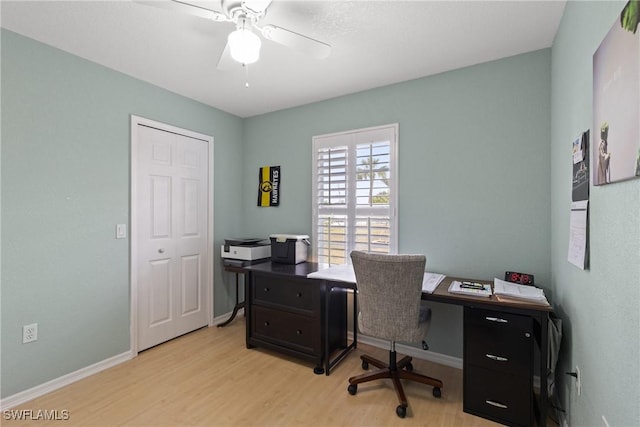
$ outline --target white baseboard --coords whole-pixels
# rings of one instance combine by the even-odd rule
[[[82,379],[129,360],[135,356],[133,352],[128,351],[63,376],[7,397],[0,400],[0,410],[8,409],[29,401]],[[227,320],[231,314],[230,312],[214,318],[212,327]],[[234,321],[244,316],[244,309],[240,308]]]
[[[133,352],[128,351],[76,371],[0,400],[0,410],[9,409],[82,379],[134,358]],[[458,358],[402,344],[396,344],[396,349],[399,353],[423,360],[429,361],[458,369],[463,369],[463,360]],[[358,334],[358,342],[387,350],[389,349],[389,342],[376,338]],[[230,317],[231,311],[213,319],[214,325],[224,322]],[[244,316],[244,309],[240,309],[234,321]],[[539,387],[539,377],[534,377],[534,386]],[[353,332],[348,332],[348,339],[353,340]]]
[[[82,379],[119,364],[132,359],[132,351],[122,353],[60,377],[0,400],[0,410],[8,409],[29,401]]]
[[[463,360],[460,358],[450,356],[406,345],[396,343],[396,351],[404,355],[407,355],[415,358],[429,361],[451,367],[458,369],[463,369]],[[376,338],[358,334],[358,343],[361,343],[388,350],[390,345],[388,341]],[[353,339],[353,333],[349,331],[349,340]]]
[[[63,376],[7,397],[0,400],[0,410],[8,409],[29,401],[82,379],[129,360],[135,356],[133,352],[128,351],[112,357]],[[229,312],[213,319],[213,324],[209,326],[214,326],[230,318],[231,312]],[[237,314],[236,320],[244,316],[244,309],[240,309]]]

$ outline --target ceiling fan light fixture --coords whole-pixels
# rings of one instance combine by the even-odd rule
[[[245,64],[250,64],[254,63],[258,60],[261,46],[261,39],[249,29],[245,28],[238,28],[237,30],[228,35],[228,41],[231,57],[238,62]]]

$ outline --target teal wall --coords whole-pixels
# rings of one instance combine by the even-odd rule
[[[242,162],[242,121],[238,118],[7,31],[3,30],[1,36],[2,131],[1,184],[2,195],[1,396],[8,396],[129,350],[129,239],[115,240],[115,224],[129,222],[130,114],[138,115],[214,136],[214,177],[215,259],[219,260],[219,247],[224,236],[237,234],[241,229],[237,219],[241,212],[240,185],[235,177]],[[230,287],[217,264],[215,275],[215,314],[227,313],[231,306]],[[39,323],[39,340],[26,345],[22,345],[22,324]]]
[[[572,171],[571,156],[571,143],[583,130],[592,129],[592,56],[620,13],[625,2],[571,2],[567,5],[552,51],[551,146],[551,272],[555,310],[564,321],[564,342],[558,371],[562,373],[580,368],[582,387],[581,395],[577,396],[572,378],[562,375],[559,386],[563,406],[568,409],[568,421],[571,426],[603,426],[602,415],[613,426],[640,426],[640,179],[590,188],[589,221],[590,269],[582,271],[567,262]],[[600,142],[596,132],[590,143]]]
[[[591,128],[591,58],[625,2],[569,2],[553,48],[243,120],[3,30],[2,35],[2,152],[1,156],[2,220],[2,398],[128,350],[129,317],[128,241],[114,240],[114,224],[129,221],[129,114],[135,114],[214,136],[215,140],[215,260],[222,237],[311,232],[311,137],[315,135],[396,122],[400,123],[399,251],[426,253],[429,270],[485,278],[499,277],[506,268],[531,272],[547,290],[565,326],[559,373],[581,368],[583,389],[577,397],[571,378],[560,375],[558,390],[571,426],[601,426],[603,414],[611,425],[640,425],[640,279],[640,179],[590,189],[590,270],[582,271],[566,262],[571,183],[570,143],[581,131]],[[429,342],[434,351],[461,358],[461,316],[458,308],[434,304],[434,323]],[[283,169],[282,205],[277,208],[256,208],[258,166],[281,165]],[[215,263],[215,315],[226,313],[232,308],[232,286]],[[21,325],[33,322],[40,323],[40,340],[30,345],[21,345]]]
[[[314,135],[399,122],[399,252],[426,253],[428,271],[486,279],[503,276],[510,269],[532,273],[542,286],[549,286],[550,205],[549,154],[550,50],[546,49],[505,59],[248,119],[244,127],[244,177],[244,222],[248,234],[261,236],[273,233],[311,234],[311,142]],[[429,337],[430,350],[462,358],[462,317],[460,308],[434,303],[434,324]],[[281,205],[277,208],[256,207],[258,168],[264,165],[282,166]]]

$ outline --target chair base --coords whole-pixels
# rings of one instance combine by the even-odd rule
[[[434,396],[440,398],[443,384],[440,380],[413,372],[412,359],[409,355],[404,357],[396,363],[396,352],[392,349],[389,353],[389,364],[385,363],[368,355],[361,355],[363,369],[367,369],[370,364],[380,369],[349,378],[349,385],[348,390],[351,395],[356,394],[357,390],[357,384],[363,383],[385,378],[389,378],[392,380],[400,405],[396,408],[396,412],[399,417],[404,418],[408,404],[407,399],[400,379],[413,381],[432,386]]]

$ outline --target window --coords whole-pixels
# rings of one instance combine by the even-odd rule
[[[349,263],[349,253],[353,250],[381,253],[397,253],[397,233],[396,218],[397,192],[396,165],[398,124],[313,137],[313,236],[312,240],[314,256],[319,264],[332,265]]]

